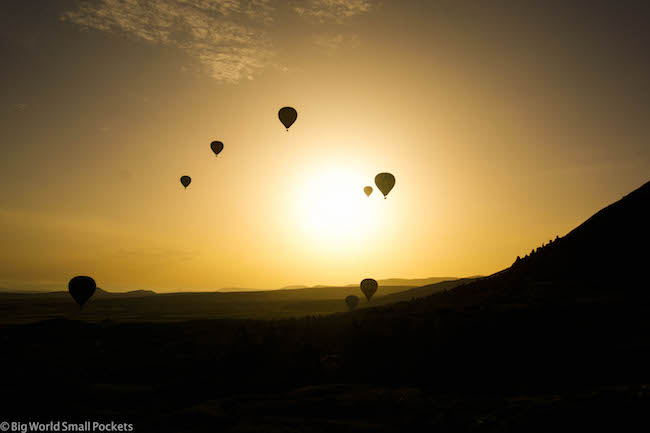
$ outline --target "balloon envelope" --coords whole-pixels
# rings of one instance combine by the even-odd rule
[[[385,198],[395,185],[395,178],[392,174],[388,173],[379,173],[375,178],[375,183],[385,197]]]
[[[191,178],[188,176],[182,176],[180,179],[181,184],[186,188],[191,182]]]
[[[91,297],[95,293],[96,289],[96,284],[94,280],[90,277],[84,276],[76,276],[70,280],[68,287],[69,288],[69,292],[73,299],[82,307]]]
[[[210,146],[212,151],[214,152],[215,156],[217,155],[223,150],[224,146],[222,142],[218,141],[213,141]]]
[[[373,191],[373,188],[371,186],[368,186],[364,187],[364,193],[368,196],[370,196]]]
[[[345,301],[349,309],[352,310],[356,308],[359,302],[359,298],[357,296],[353,295],[350,295],[345,298]]]
[[[287,130],[288,130],[291,125],[296,121],[297,117],[297,112],[294,108],[290,107],[284,107],[279,110],[278,116],[280,120]]]
[[[360,287],[362,292],[363,292],[367,299],[369,301],[376,291],[377,291],[378,285],[377,281],[373,279],[365,279],[361,282]]]

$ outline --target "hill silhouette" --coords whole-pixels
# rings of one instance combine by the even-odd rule
[[[398,301],[350,312],[276,320],[219,319],[156,323],[117,323],[111,319],[98,323],[61,319],[0,327],[6,374],[0,377],[0,386],[10,398],[2,409],[18,418],[36,413],[45,418],[111,418],[117,414],[134,423],[137,431],[298,431],[309,432],[341,431],[390,432],[417,431],[467,432],[630,431],[647,430],[650,405],[650,297],[645,276],[647,254],[641,253],[648,244],[650,183],[645,185],[599,212],[565,236],[540,247],[505,270],[479,280],[439,283],[437,292],[429,294],[431,287],[403,290],[384,296]],[[210,297],[264,297],[272,294],[203,294],[201,305]],[[176,306],[185,294],[152,296]],[[280,296],[309,292],[286,290]],[[135,297],[128,302],[146,302],[148,298]],[[63,387],[67,399],[58,398]]]
[[[650,240],[650,181],[620,200],[598,212],[565,236],[533,249],[529,255],[519,259],[509,268],[483,279],[459,287],[440,298],[440,302],[466,304],[516,302],[527,304],[558,301],[571,302],[579,297],[588,298],[622,296],[626,293],[643,290],[647,264],[647,254],[642,251]]]
[[[634,279],[636,273],[642,270],[647,261],[647,254],[643,253],[641,246],[650,238],[650,181],[615,203],[601,210],[564,237],[551,242],[517,264],[512,271],[537,280],[548,280],[587,279],[593,282],[608,284],[612,282],[620,282],[630,278]]]

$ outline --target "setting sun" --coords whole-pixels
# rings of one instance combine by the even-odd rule
[[[364,193],[362,188],[369,184],[369,180],[360,175],[344,169],[328,168],[317,171],[296,189],[295,215],[305,236],[320,244],[335,244],[342,247],[347,247],[351,243],[360,241],[372,235],[376,230],[380,222],[380,214],[376,212],[377,198],[381,196],[373,193],[369,198]]]

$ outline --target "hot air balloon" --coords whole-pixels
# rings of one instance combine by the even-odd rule
[[[395,178],[392,174],[388,173],[379,173],[375,178],[375,183],[380,190],[383,194],[385,198],[395,185]]]
[[[359,298],[357,296],[353,295],[350,295],[345,298],[345,301],[347,305],[350,310],[354,310],[357,306],[359,302]]]
[[[373,189],[371,186],[366,186],[365,188],[364,186],[364,193],[368,196],[372,195]]]
[[[296,121],[297,117],[297,112],[294,108],[290,107],[284,107],[279,110],[278,116],[280,120],[287,130],[288,132],[289,127]]]
[[[186,188],[188,187],[191,182],[191,178],[188,176],[182,176],[180,179],[181,184]]]
[[[362,292],[363,292],[367,299],[369,301],[376,291],[377,291],[378,285],[377,281],[373,279],[365,279],[361,282],[360,287]]]
[[[90,277],[84,276],[76,276],[70,280],[68,287],[69,288],[69,292],[72,297],[80,306],[80,309],[92,296],[96,290],[96,284],[94,280]]]
[[[213,141],[210,145],[212,151],[214,152],[215,156],[216,156],[223,150],[224,146],[222,142],[218,141]]]

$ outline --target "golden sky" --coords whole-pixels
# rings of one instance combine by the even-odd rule
[[[509,266],[516,256],[569,231],[599,209],[646,182],[650,174],[648,8],[638,2],[519,2],[324,0],[291,1],[255,0],[100,0],[52,2],[11,0],[1,3],[0,36],[2,106],[0,110],[0,289],[64,289],[71,276],[88,274],[107,290],[212,290],[222,288],[277,288],[291,284],[349,284],[367,278],[487,275]],[[385,201],[377,189],[369,198],[362,192],[378,172],[393,172],[397,184]],[[297,108],[299,118],[287,133],[277,118],[278,109],[287,105]],[[214,139],[226,146],[216,159],[208,147]],[[194,179],[185,191],[178,180],[185,173]]]

